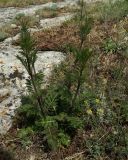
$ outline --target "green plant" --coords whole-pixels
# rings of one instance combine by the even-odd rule
[[[123,25],[123,29],[119,30],[118,26],[114,26],[118,33],[120,31],[119,35],[115,37],[113,35],[105,41],[104,45],[98,47],[98,51],[102,54],[93,54],[91,50],[86,42],[89,33],[90,33],[92,25],[92,20],[87,15],[83,1],[79,1],[80,9],[75,20],[78,28],[78,33],[80,38],[78,48],[70,44],[67,48],[66,60],[53,69],[53,74],[49,79],[49,83],[45,89],[41,89],[43,76],[42,73],[35,72],[36,52],[34,43],[27,29],[22,29],[21,44],[22,50],[22,54],[19,58],[31,77],[27,81],[29,95],[22,98],[22,105],[18,111],[18,122],[19,132],[18,136],[22,139],[21,141],[22,145],[27,146],[32,143],[32,138],[38,136],[46,149],[51,149],[55,151],[58,149],[64,151],[62,150],[69,146],[68,151],[74,144],[78,148],[84,150],[86,160],[97,160],[102,159],[111,160],[127,160],[128,146],[128,130],[127,126],[128,122],[128,105],[127,101],[128,95],[128,78],[127,58],[122,56],[124,54],[110,54],[113,53],[121,53],[125,51],[121,44],[127,45],[127,28],[124,22],[122,20],[121,29]],[[111,53],[109,54],[103,54],[102,46],[106,53]],[[78,147],[77,144],[77,139],[79,142]],[[127,21],[126,17],[124,21]],[[59,159],[63,159],[63,156]]]
[[[28,127],[35,133],[42,133],[45,142],[52,150],[56,150],[58,148],[63,147],[67,147],[70,143],[72,139],[77,133],[79,129],[81,130],[84,126],[84,121],[81,115],[83,110],[78,104],[80,103],[80,98],[82,94],[81,87],[83,83],[83,77],[87,62],[90,57],[91,53],[90,49],[84,47],[84,42],[91,29],[91,20],[84,13],[84,5],[83,0],[80,4],[81,8],[79,12],[81,17],[77,18],[79,24],[79,33],[81,41],[80,42],[80,46],[78,49],[72,46],[69,49],[74,59],[73,64],[69,70],[69,68],[61,71],[64,73],[64,77],[60,83],[60,79],[57,83],[52,82],[46,89],[41,89],[43,74],[41,73],[37,73],[35,69],[35,64],[37,57],[34,43],[31,37],[29,32],[26,27],[26,24],[22,26],[21,35],[21,56],[16,56],[22,63],[26,69],[30,77],[27,81],[27,85],[29,93],[29,96],[23,99],[22,106],[18,112],[20,119],[21,127],[24,127],[22,135],[23,139],[28,135],[27,129]],[[34,107],[38,104],[38,108]],[[72,90],[71,88],[75,88]]]
[[[127,137],[126,126],[127,118],[126,109],[127,104],[124,104],[124,101],[120,101],[120,108],[117,103],[116,106],[113,106],[113,101],[115,101],[115,97],[116,93],[115,86],[108,81],[107,80],[102,83],[102,79],[97,79],[98,83],[95,87],[92,88],[86,85],[86,80],[88,75],[86,71],[88,70],[87,66],[91,55],[91,50],[85,46],[85,42],[88,34],[90,33],[92,22],[90,18],[85,15],[87,14],[83,11],[84,9],[84,5],[83,0],[80,4],[82,10],[80,10],[77,18],[76,18],[79,30],[79,34],[80,38],[79,48],[72,46],[68,46],[68,52],[71,52],[67,56],[66,62],[62,62],[59,67],[56,67],[51,78],[52,80],[48,87],[42,90],[41,87],[42,82],[40,76],[36,78],[33,78],[34,84],[40,92],[36,93],[32,86],[31,77],[37,75],[33,73],[28,82],[28,88],[31,95],[25,99],[23,105],[20,109],[19,113],[22,120],[20,121],[23,128],[23,132],[21,138],[25,139],[30,137],[29,133],[30,134],[40,134],[43,138],[43,143],[51,149],[56,150],[59,148],[68,147],[72,141],[74,137],[78,134],[78,130],[82,130],[82,132],[84,127],[86,136],[85,141],[85,148],[87,149],[88,159],[100,159],[105,157],[109,157],[115,159],[126,159],[127,147]],[[112,40],[109,40],[105,45],[106,52],[117,52],[118,48]],[[114,78],[117,82],[118,85],[122,83],[122,76],[121,72],[124,67],[119,65],[119,73],[115,74],[115,68],[111,68],[114,70]],[[43,97],[41,105],[42,111],[43,109],[43,114],[40,114],[40,107],[36,109],[35,104]],[[118,86],[116,86],[118,98],[120,97],[120,87],[118,91]],[[28,126],[32,131],[33,132],[27,132]],[[67,62],[68,56],[70,57],[70,63]],[[29,32],[25,32],[25,37],[27,34]],[[33,65],[30,65],[32,69],[33,69]],[[59,78],[58,74],[62,75]],[[34,73],[35,68],[32,72]],[[40,103],[37,104],[40,106]],[[29,42],[27,39],[27,43]]]
[[[107,40],[106,40],[104,45],[104,49],[106,53],[114,53],[118,51],[119,47],[117,43],[113,40],[111,38]]]
[[[31,137],[34,133],[33,129],[31,128],[33,127],[26,127],[28,128],[23,128],[19,130],[18,136],[21,140],[21,143],[23,147],[30,146],[28,145],[32,144],[32,141],[30,139],[30,135]]]
[[[21,62],[25,68],[28,73],[30,77],[30,78],[27,79],[27,84],[28,90],[31,95],[31,96],[33,99],[33,103],[38,106],[38,108],[43,116],[45,116],[45,115],[44,111],[42,107],[43,107],[43,102],[41,86],[43,78],[43,74],[41,72],[37,73],[35,69],[35,64],[37,57],[37,52],[35,48],[35,43],[31,37],[29,32],[26,26],[27,26],[26,23],[24,23],[22,24],[21,35],[21,43],[20,41],[21,50],[20,55],[17,55],[17,57]]]
[[[74,93],[74,95],[72,95],[71,106],[72,108],[76,100],[79,93],[79,91],[84,81],[83,82],[83,77],[85,69],[86,69],[86,65],[88,61],[91,56],[91,49],[87,48],[84,47],[84,43],[87,37],[87,36],[90,32],[92,25],[92,19],[87,16],[85,5],[83,0],[81,1],[79,1],[80,9],[78,12],[78,16],[76,18],[78,25],[79,31],[80,43],[79,48],[73,47],[71,45],[70,50],[71,53],[72,51],[74,58],[74,62],[72,70],[74,70],[71,72],[75,72],[73,74],[75,75],[74,79],[76,83],[76,89]]]
[[[102,55],[106,60],[111,60],[112,56],[116,57],[113,62],[109,63],[109,64],[105,69],[103,66],[104,61],[101,66],[99,64],[96,60],[95,62],[96,56],[92,58],[92,63],[96,63],[94,69],[96,66],[100,68],[100,66],[103,70],[97,73],[98,69],[96,68],[96,73],[100,74],[96,78],[96,80],[91,79],[92,81],[87,83],[91,85],[87,85],[84,94],[85,99],[84,103],[86,111],[85,122],[85,135],[87,132],[88,136],[85,139],[85,146],[87,150],[87,155],[88,153],[87,159],[104,159],[123,160],[127,159],[127,150],[128,146],[127,141],[128,134],[127,133],[127,97],[128,95],[126,91],[127,83],[126,85],[127,77],[127,69],[125,61],[127,62],[127,59],[121,55],[121,51],[120,54],[112,55],[114,54],[106,55]],[[109,73],[109,75],[106,74]]]

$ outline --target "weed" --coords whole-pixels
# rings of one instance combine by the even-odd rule
[[[119,25],[120,26],[114,25],[113,30],[116,34],[105,37],[107,40],[102,47],[107,54],[103,53],[101,48],[95,49],[101,52],[100,54],[92,54],[92,51],[85,42],[86,42],[88,34],[91,32],[92,20],[87,16],[83,1],[79,1],[80,9],[75,20],[76,20],[77,30],[76,34],[78,38],[77,45],[69,45],[65,47],[67,49],[66,60],[53,70],[53,75],[50,77],[49,84],[45,89],[41,89],[43,77],[37,76],[41,74],[35,72],[34,64],[36,60],[36,56],[35,45],[31,45],[32,40],[30,34],[26,28],[22,30],[22,38],[24,38],[21,44],[22,50],[20,59],[31,77],[27,81],[29,96],[23,98],[21,107],[18,112],[19,118],[19,126],[22,139],[26,140],[26,136],[29,140],[32,134],[41,136],[42,142],[45,146],[53,150],[62,149],[68,147],[72,142],[75,138],[81,131],[80,139],[81,137],[81,146],[84,148],[86,160],[103,159],[124,160],[127,159],[128,137],[127,130],[128,116],[127,112],[128,104],[127,102],[128,94],[127,76],[128,78],[127,58],[120,54],[126,50],[121,45],[127,46],[126,40],[127,28],[123,20]],[[107,19],[104,23],[107,24]]]
[[[106,53],[113,53],[117,52],[119,48],[118,47],[118,46],[115,41],[111,40],[113,39],[110,39],[106,40],[106,41],[104,45],[104,49]]]
[[[86,49],[82,46],[86,38],[87,34],[89,34],[91,27],[91,21],[87,16],[83,14],[84,7],[83,1],[81,2],[80,19],[78,16],[77,19],[79,22],[79,34],[81,41],[78,49],[74,47],[69,47],[69,49],[72,54],[74,58],[73,66],[75,66],[72,71],[67,69],[64,74],[64,78],[62,83],[52,84],[51,83],[47,89],[41,89],[42,81],[42,73],[37,73],[34,65],[36,61],[37,57],[37,53],[34,47],[34,44],[29,32],[26,27],[26,24],[22,26],[21,35],[21,50],[22,48],[21,56],[16,56],[21,62],[24,66],[28,73],[30,77],[27,81],[27,85],[29,93],[28,102],[20,108],[19,113],[20,117],[24,120],[21,121],[27,122],[21,124],[27,128],[25,129],[21,129],[21,134],[24,140],[28,132],[28,126],[37,133],[42,132],[44,136],[44,139],[48,145],[52,150],[56,150],[59,147],[67,147],[70,143],[72,139],[77,133],[78,129],[83,129],[83,118],[76,114],[78,110],[81,112],[81,109],[75,104],[79,102],[80,95],[79,94],[83,81],[83,73],[87,62],[90,57],[90,51],[87,47]],[[71,92],[71,88],[74,86],[73,92]],[[35,107],[37,104],[38,108]]]

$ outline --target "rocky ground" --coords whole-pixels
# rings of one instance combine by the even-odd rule
[[[60,157],[68,157],[64,160],[78,159],[82,160],[85,153],[83,152],[83,148],[77,146],[84,140],[79,135],[68,148],[55,152],[48,152],[44,153],[45,151],[42,144],[42,139],[38,136],[32,137],[32,141],[30,145],[24,145],[25,141],[26,140],[22,141],[17,135],[19,129],[14,123],[12,124],[14,117],[15,117],[17,108],[21,106],[21,99],[22,95],[27,94],[26,79],[28,78],[28,74],[20,62],[16,57],[20,52],[19,41],[21,25],[17,18],[17,23],[15,20],[16,17],[23,14],[33,19],[38,19],[38,24],[33,23],[28,27],[32,35],[33,33],[33,38],[35,38],[38,51],[38,58],[36,64],[36,71],[43,71],[44,75],[44,86],[47,84],[54,65],[57,65],[65,59],[65,55],[67,55],[62,52],[66,52],[65,46],[70,43],[77,46],[79,41],[79,34],[77,37],[78,29],[76,24],[73,20],[70,21],[74,15],[74,11],[77,6],[77,0],[58,0],[55,2],[50,2],[43,4],[30,6],[22,8],[14,7],[0,8],[0,148],[2,145],[3,148],[13,154],[14,152],[14,157],[18,160],[49,160],[51,159],[56,160],[60,160]],[[102,85],[102,79],[103,81],[103,87],[105,86],[107,81],[111,81],[111,86],[124,83],[126,82],[121,82],[117,83],[115,78],[114,80],[113,72],[120,68],[120,65],[127,66],[127,59],[124,59],[121,55],[125,50],[117,48],[117,54],[109,52],[109,54],[103,49],[107,41],[108,37],[117,38],[117,42],[121,42],[121,47],[123,43],[123,48],[127,43],[128,38],[126,33],[127,27],[127,17],[122,19],[121,21],[103,21],[99,14],[100,20],[97,17],[98,14],[93,15],[94,11],[92,5],[88,5],[92,15],[95,20],[94,25],[88,37],[86,45],[88,45],[88,40],[90,46],[96,53],[95,57],[98,62],[96,63],[97,67],[93,68],[95,62],[91,61],[93,73],[91,74],[93,80],[88,83],[95,84],[100,80]],[[87,139],[91,136],[96,134],[95,131],[91,132],[87,130],[85,135]],[[98,137],[105,137],[101,134],[106,134],[106,126],[103,133],[99,130],[98,134],[97,132]],[[121,97],[123,97],[125,88],[119,85],[119,89],[121,92]],[[98,1],[108,1],[106,0],[84,0],[88,3]],[[3,29],[5,33],[9,33],[3,39],[2,34]],[[125,77],[127,74],[127,67],[125,67],[123,72]],[[96,4],[99,10],[99,3],[93,3]],[[103,139],[103,144],[108,144]],[[47,14],[42,15],[42,11],[46,13]],[[6,26],[8,26],[9,31],[7,31]],[[51,12],[55,10],[58,12]],[[86,150],[85,146],[84,150]],[[0,159],[1,160],[1,154]],[[88,154],[87,157],[88,160]]]
[[[11,126],[12,122],[12,119],[15,114],[15,109],[21,105],[21,95],[26,92],[25,91],[26,87],[25,82],[25,80],[28,76],[20,62],[17,60],[16,55],[19,54],[20,49],[19,47],[12,44],[13,40],[18,40],[16,39],[20,37],[18,33],[15,37],[10,37],[6,39],[2,42],[0,42],[0,133],[4,134],[5,133],[6,133]],[[66,0],[62,2],[53,3],[51,2],[44,4],[40,5],[36,5],[25,8],[16,8],[12,7],[6,8],[0,8],[0,27],[1,27],[11,22],[17,14],[21,14],[23,13],[26,15],[34,15],[37,10],[42,9],[55,7],[59,8],[63,8],[68,6],[73,7],[77,5],[77,0]],[[39,70],[43,70],[46,77],[48,77],[52,68],[52,66],[61,62],[64,58],[64,57],[63,53],[58,52],[54,51],[49,51],[45,52],[39,52],[38,54],[37,69]],[[58,16],[60,17],[41,19],[40,22],[40,30],[43,29],[50,28],[61,25],[61,24],[67,20],[71,19],[73,15],[70,13],[66,13],[61,16]],[[34,32],[39,31],[38,27],[37,29],[32,28],[31,27],[31,31]],[[10,24],[12,28],[19,27],[21,27],[14,24]],[[95,0],[86,0],[87,2],[91,2]]]
[[[12,118],[15,114],[15,109],[21,105],[21,98],[22,92],[23,94],[26,88],[25,81],[25,80],[28,76],[18,59],[17,61],[16,55],[19,54],[20,48],[16,46],[12,45],[12,41],[17,39],[19,36],[19,34],[14,37],[10,37],[6,39],[2,42],[0,44],[0,133],[4,134],[11,126],[12,122]],[[74,0],[73,2],[65,1],[66,2],[50,3],[44,4],[42,5],[32,6],[28,8],[23,8],[19,9],[11,7],[12,8],[0,8],[0,26],[5,25],[5,24],[10,22],[16,15],[16,14],[23,13],[31,15],[35,13],[36,10],[41,9],[47,7],[49,8],[55,5],[58,7],[62,8],[70,4],[70,5],[74,5],[75,4]],[[62,61],[64,57],[62,53],[54,51],[49,51],[45,52],[39,52],[38,54],[37,69],[39,70],[43,70],[47,78],[49,75],[53,65],[57,64]],[[41,28],[47,28],[60,25],[66,20],[71,18],[73,16],[71,15],[66,15],[68,14],[55,18],[40,20],[40,24]],[[32,30],[34,31],[38,31],[38,29],[36,30]]]

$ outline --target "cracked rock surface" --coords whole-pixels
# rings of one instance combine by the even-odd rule
[[[28,73],[27,75],[26,71],[20,62],[16,57],[17,54],[19,53],[20,49],[19,47],[9,46],[1,46],[0,53],[0,133],[4,134],[11,126],[12,122],[12,118],[15,114],[15,109],[21,105],[21,95],[25,93],[26,89],[26,78],[28,78]],[[64,57],[62,53],[53,51],[49,51],[45,52],[39,52],[38,54],[38,58],[36,64],[36,68],[39,72],[39,70],[43,71],[45,76],[45,81],[50,74],[50,73],[53,67],[53,65],[58,64],[64,59]]]

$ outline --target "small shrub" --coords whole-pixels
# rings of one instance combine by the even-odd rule
[[[78,139],[82,139],[78,148],[84,144],[85,157],[87,160],[102,159],[125,160],[127,159],[128,138],[127,129],[128,118],[127,111],[128,106],[127,99],[128,95],[127,91],[128,87],[127,82],[127,59],[119,54],[111,54],[113,53],[118,53],[120,50],[123,51],[122,47],[116,38],[111,37],[104,43],[103,48],[105,52],[110,54],[101,54],[99,57],[95,54],[92,55],[92,50],[87,47],[86,41],[87,37],[91,30],[92,24],[92,20],[86,14],[83,1],[79,1],[80,9],[76,17],[76,24],[78,28],[77,35],[79,39],[77,47],[71,44],[65,47],[67,50],[67,55],[66,60],[53,70],[52,75],[49,80],[49,85],[44,89],[42,89],[42,84],[43,78],[42,73],[36,73],[34,65],[37,59],[35,46],[29,32],[26,27],[22,29],[21,43],[22,51],[19,58],[30,76],[27,82],[27,84],[29,95],[23,98],[21,107],[18,112],[19,118],[20,138],[28,142],[31,140],[31,136],[41,136],[44,147],[53,150],[62,149],[68,147],[79,133],[79,131],[82,133]],[[123,29],[123,35],[120,39],[126,37],[126,30]]]
[[[80,5],[81,8],[79,12],[79,17],[77,17],[77,21],[80,22],[79,29],[79,35],[81,40],[78,48],[71,46],[68,47],[68,50],[72,55],[74,57],[73,66],[71,66],[71,70],[62,70],[64,75],[64,79],[62,79],[62,82],[52,83],[45,89],[41,89],[43,77],[43,73],[37,73],[35,69],[35,64],[37,57],[37,52],[35,48],[34,41],[33,41],[27,28],[26,27],[26,23],[22,25],[21,36],[21,47],[22,51],[17,57],[21,62],[27,71],[30,77],[27,80],[27,84],[29,95],[28,99],[26,97],[25,103],[19,110],[19,115],[21,119],[21,127],[26,127],[23,129],[21,129],[21,138],[26,139],[26,137],[30,132],[28,131],[32,131],[35,133],[42,133],[44,140],[52,150],[56,150],[58,148],[63,147],[67,147],[70,143],[77,133],[79,129],[82,129],[84,125],[83,117],[81,117],[82,109],[76,104],[80,103],[81,92],[81,88],[83,84],[84,72],[87,63],[91,55],[91,50],[88,48],[84,48],[83,45],[84,42],[91,29],[92,24],[90,18],[88,18],[83,11],[84,9],[84,5],[83,0]]]
[[[30,138],[34,133],[33,129],[31,128],[33,127],[26,127],[28,128],[23,128],[19,130],[18,136],[21,140],[21,143],[23,147],[26,147],[32,144],[32,140],[31,142]]]

